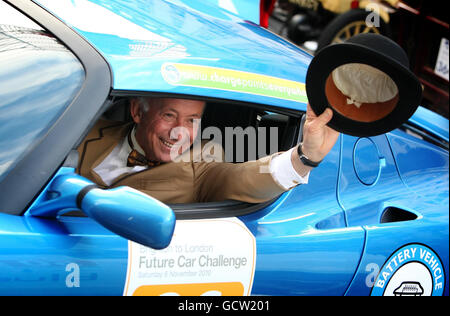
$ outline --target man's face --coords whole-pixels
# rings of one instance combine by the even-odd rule
[[[203,101],[181,99],[167,98],[153,98],[147,99],[149,106],[148,111],[144,112],[137,99],[132,100],[131,105],[131,112],[133,119],[137,125],[136,130],[136,139],[145,152],[147,159],[163,162],[167,162],[171,161],[178,155],[191,146],[198,132],[198,127],[205,104]]]

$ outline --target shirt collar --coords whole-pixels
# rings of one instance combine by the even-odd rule
[[[137,141],[135,136],[136,130],[136,124],[135,124],[130,132],[131,133],[130,136],[132,145],[135,150],[136,150],[141,154],[145,156],[145,152],[142,148]]]

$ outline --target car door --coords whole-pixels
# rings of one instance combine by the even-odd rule
[[[362,227],[366,232],[366,240],[363,256],[355,278],[346,294],[353,295],[443,295],[446,283],[445,274],[448,252],[448,243],[442,241],[448,240],[448,174],[448,152],[404,132],[399,129],[388,134],[368,138],[344,137],[343,148],[344,152],[338,190],[339,199],[350,227]]]
[[[301,185],[284,194],[279,200],[262,212],[253,214],[240,218],[249,228],[256,238],[257,252],[256,269],[252,293],[267,295],[344,295],[347,288],[351,282],[358,266],[364,246],[365,233],[361,227],[349,227],[346,222],[345,215],[336,197],[336,191],[340,166],[342,136],[321,164],[311,172],[308,184]]]
[[[60,218],[42,218],[31,216],[20,216],[5,214],[0,214],[0,225],[2,232],[0,236],[0,295],[121,295],[126,274],[127,256],[127,240],[109,231],[95,221],[88,217],[78,217],[64,216]]]
[[[364,246],[365,233],[362,227],[347,227],[343,211],[336,198],[336,188],[339,172],[340,140],[319,167],[313,171],[308,184],[299,186],[266,203],[248,206],[244,203],[222,202],[178,206],[175,210],[178,218],[172,242],[167,249],[155,251],[130,242],[127,279],[124,294],[133,295],[344,295],[357,270]]]

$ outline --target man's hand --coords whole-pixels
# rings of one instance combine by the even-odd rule
[[[318,117],[312,110],[309,104],[307,105],[306,119],[303,128],[303,132],[302,151],[306,157],[308,157],[311,161],[318,162],[322,160],[330,151],[336,142],[340,133],[332,129],[326,125],[332,118],[333,114],[332,110],[328,108]],[[296,171],[303,177],[311,168],[303,165],[300,160],[298,155],[297,150],[293,150],[291,160]]]

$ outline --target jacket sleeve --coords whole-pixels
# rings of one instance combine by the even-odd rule
[[[286,191],[273,178],[269,171],[269,165],[272,158],[275,154],[257,160],[241,163],[209,162],[202,162],[194,163],[194,181],[195,191],[199,202],[207,202],[229,200],[237,200],[252,203],[259,203],[267,201],[276,197]]]

